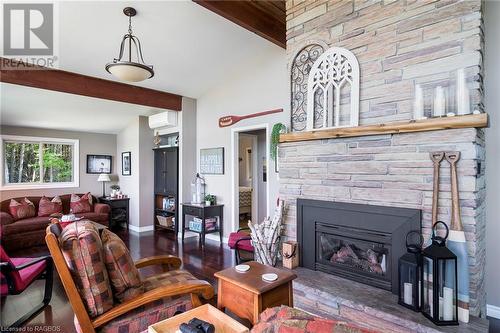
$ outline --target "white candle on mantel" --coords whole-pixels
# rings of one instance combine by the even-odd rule
[[[443,320],[448,321],[450,321],[454,319],[453,302],[453,296],[454,292],[453,288],[443,287]]]
[[[412,296],[412,291],[413,287],[412,283],[404,283],[404,303],[409,305],[413,305]]]
[[[465,115],[470,113],[470,108],[469,91],[467,87],[466,79],[465,74],[465,70],[460,68],[457,72],[457,90],[456,94],[457,102],[457,115]]]
[[[424,115],[424,109],[423,92],[422,88],[418,83],[415,87],[415,91],[414,112],[414,119],[416,120],[423,119],[427,118]]]
[[[438,85],[435,89],[434,103],[434,107],[433,114],[436,117],[440,117],[444,116],[445,112],[445,100],[444,91],[442,87]]]

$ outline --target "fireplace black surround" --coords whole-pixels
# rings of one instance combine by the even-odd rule
[[[297,199],[297,237],[300,247],[300,265],[306,268],[325,272],[391,291],[396,295],[398,290],[398,258],[406,252],[405,237],[410,230],[421,230],[421,211],[416,209],[390,207],[303,199]]]

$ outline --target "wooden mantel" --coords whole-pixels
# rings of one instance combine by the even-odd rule
[[[280,143],[291,142],[348,137],[367,136],[386,134],[406,133],[463,128],[482,128],[488,126],[488,116],[485,112],[480,114],[476,114],[448,117],[434,118],[419,120],[404,121],[392,122],[383,124],[367,125],[352,127],[337,128],[329,129],[287,133],[280,135]]]

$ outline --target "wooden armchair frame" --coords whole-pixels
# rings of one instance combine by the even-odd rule
[[[77,289],[59,246],[58,237],[61,231],[59,224],[54,224],[47,227],[45,239],[54,263],[71,305],[83,332],[94,333],[96,329],[102,326],[108,322],[138,307],[159,299],[166,297],[186,294],[190,294],[194,308],[202,304],[199,298],[200,295],[207,300],[211,299],[214,295],[213,287],[206,281],[200,280],[194,280],[182,282],[156,288],[126,302],[119,304],[103,314],[94,318],[90,318]],[[161,255],[144,258],[135,262],[136,268],[142,268],[154,265],[161,265],[163,272],[180,268],[182,262],[180,258],[169,255]]]

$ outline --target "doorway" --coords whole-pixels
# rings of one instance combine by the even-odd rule
[[[268,214],[268,176],[267,172],[268,156],[268,144],[267,125],[259,127],[234,129],[233,138],[233,163],[234,171],[233,194],[232,203],[233,201],[234,230],[248,227],[248,221],[255,223],[262,221]]]

